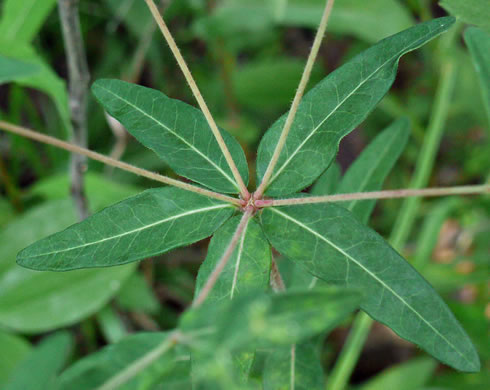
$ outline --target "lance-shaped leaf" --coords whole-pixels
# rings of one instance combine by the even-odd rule
[[[225,299],[232,299],[244,295],[248,295],[254,292],[265,292],[268,288],[271,258],[270,246],[260,226],[255,220],[251,219],[246,226],[234,252],[207,298],[207,302],[221,301]],[[206,259],[201,266],[197,277],[195,294],[197,296],[224,253],[241,219],[240,215],[236,216],[223,225],[215,234],[210,243]]]
[[[193,243],[210,235],[225,221],[230,217],[234,210],[231,205],[179,189],[167,187],[149,190],[110,207],[63,231],[36,242],[19,253],[17,258],[19,264],[25,267],[40,270],[62,271],[80,268],[110,266],[123,264],[163,253],[177,247]]]
[[[0,357],[0,388],[3,388],[6,384],[7,380],[19,364],[30,352],[32,348],[29,342],[22,337],[2,331],[0,331],[0,349],[3,353]]]
[[[207,298],[208,303],[227,300],[257,292],[264,292],[268,289],[270,271],[271,255],[270,246],[260,226],[255,220],[251,219],[247,224],[235,250]],[[209,246],[207,256],[200,268],[198,273],[195,292],[197,296],[224,253],[241,219],[240,215],[236,216],[223,225],[214,235]],[[238,353],[233,355],[233,362],[244,382],[247,378],[256,353],[252,350]],[[201,370],[197,365],[207,365],[197,356],[193,356],[192,361],[193,372],[196,370],[206,372],[206,368]]]
[[[19,365],[8,380],[2,390],[19,390],[30,389],[49,390],[57,387],[54,385],[56,376],[63,367],[71,352],[72,342],[70,335],[64,332],[60,332],[49,337],[43,340]]]
[[[407,144],[409,133],[409,120],[402,118],[393,123],[373,140],[363,151],[350,167],[342,178],[336,193],[348,193],[374,191],[381,189],[385,179],[392,169]],[[353,213],[361,221],[366,224],[375,206],[376,200],[368,200],[364,201],[356,200],[339,203]]]
[[[271,353],[266,362],[264,369],[263,379],[264,383],[264,390],[319,390],[324,389],[324,374],[316,344],[312,341],[303,343],[284,348],[278,349]]]
[[[59,390],[114,389],[120,390],[150,388],[157,383],[173,368],[177,355],[174,342],[170,339],[168,333],[157,332],[153,333],[139,333],[128,337],[80,360],[63,372],[59,379]]]
[[[489,122],[490,124],[490,32],[486,32],[477,28],[472,27],[466,30],[464,36],[465,42],[469,49],[476,70],[480,80],[481,91],[483,96],[484,104],[486,109]],[[486,9],[490,9],[489,4]]]
[[[333,162],[330,166],[318,179],[313,186],[311,190],[311,194],[316,196],[334,194],[339,184],[341,176],[341,169],[338,163]]]
[[[394,81],[399,60],[402,55],[416,49],[448,29],[454,22],[454,18],[446,17],[423,23],[383,40],[360,54],[328,76],[305,96],[300,105],[293,124],[269,183],[266,194],[271,195],[283,195],[295,192],[311,184],[330,164],[336,153],[340,140],[362,122],[386,93]],[[257,160],[258,183],[262,179],[271,159],[286,119],[285,114],[269,129],[260,144]]]
[[[483,0],[440,0],[440,5],[444,8],[451,14],[457,17],[466,23],[473,24],[483,28],[488,32],[490,32],[490,8],[487,0]]]
[[[153,150],[177,173],[217,191],[229,193],[238,193],[239,189],[223,154],[202,112],[195,108],[180,101],[169,98],[159,91],[118,80],[103,80],[94,83],[92,91],[110,115],[119,120],[132,135],[145,146]],[[237,141],[228,133],[221,130],[222,136],[245,183],[248,183],[248,167],[244,153]]]
[[[387,325],[402,337],[418,345],[443,362],[463,371],[478,371],[480,365],[478,357],[469,338],[446,305],[427,281],[377,234],[365,226],[346,209],[330,204],[316,204],[264,209],[261,218],[265,233],[274,247],[290,259],[302,264],[314,275],[330,283],[363,289],[364,297],[361,308],[375,319]]]

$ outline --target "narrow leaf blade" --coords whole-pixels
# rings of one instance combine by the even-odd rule
[[[6,56],[0,55],[0,84],[1,84],[17,80],[17,79],[30,76],[38,72],[40,69],[37,65],[14,59],[10,58]]]
[[[445,31],[454,23],[454,18],[446,17],[423,23],[381,41],[333,72],[307,94],[300,105],[285,145],[280,155],[266,192],[269,196],[284,195],[298,191],[312,183],[329,165],[336,153],[340,140],[362,122],[386,93],[394,81],[399,60],[402,55],[416,49]],[[258,183],[262,180],[279,138],[286,118],[285,114],[269,129],[260,144],[257,160],[257,169]]]
[[[119,120],[131,134],[147,147],[151,149],[171,167],[177,173],[217,191],[229,193],[235,193],[240,192],[238,186],[219,146],[203,114],[197,109],[180,101],[169,98],[159,91],[118,80],[112,80],[102,79],[95,82],[92,88],[93,93],[110,115]],[[221,134],[245,183],[248,183],[248,167],[244,153],[237,141],[230,135],[222,129]]]
[[[409,123],[408,119],[403,118],[394,122],[374,139],[363,151],[360,155],[349,168],[341,180],[337,193],[348,193],[374,191],[381,189],[384,181],[403,151],[407,143],[409,134]],[[368,200],[366,201],[354,200],[349,202],[341,203],[341,205],[349,210],[361,221],[366,224],[375,206],[376,200]]]
[[[65,271],[79,268],[113,266],[127,263],[163,253],[177,247],[189,244],[211,235],[233,212],[233,207],[229,204],[175,188],[168,187],[149,190],[110,207],[65,230],[37,242],[18,253],[18,263],[24,267],[41,270]]]
[[[480,366],[479,359],[469,338],[444,302],[425,279],[378,235],[358,221],[353,215],[343,208],[329,204],[269,208],[263,211],[261,217],[264,230],[273,246],[287,257],[304,265],[314,275],[330,283],[361,288],[364,293],[364,299],[360,307],[375,319],[387,325],[402,337],[418,345],[443,362],[462,371],[478,371]]]

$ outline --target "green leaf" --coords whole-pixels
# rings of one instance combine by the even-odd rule
[[[386,177],[390,173],[405,147],[410,133],[409,128],[410,123],[405,117],[394,122],[374,139],[363,151],[350,167],[344,175],[337,190],[337,193],[345,193],[364,192],[380,190]],[[366,225],[375,206],[376,200],[368,200],[366,201],[354,200],[353,201],[340,203],[340,205],[346,208],[350,211],[362,222]]]
[[[271,195],[283,195],[295,192],[311,184],[330,164],[336,153],[340,140],[357,126],[369,113],[386,93],[394,81],[399,59],[402,55],[416,49],[448,29],[454,22],[454,18],[446,17],[423,23],[381,41],[333,72],[307,94],[300,104],[296,117],[269,183],[266,194]],[[262,179],[276,146],[286,119],[285,114],[269,129],[260,143],[257,160],[257,169],[258,183]]]
[[[170,348],[168,333],[157,332],[153,333],[146,333],[142,332],[128,337],[80,360],[63,372],[59,379],[59,390],[82,390],[103,388],[107,390],[112,389],[124,390],[143,389],[149,389],[165,375],[173,367],[176,356],[175,350]],[[142,362],[150,363],[146,366],[141,368]],[[134,375],[124,380],[124,376],[129,374]]]
[[[106,80],[102,79],[94,83],[92,89],[94,94],[110,115],[119,120],[131,134],[137,138],[145,146],[153,150],[177,173],[217,191],[236,194],[239,190],[232,173],[214,136],[201,111],[180,101],[169,98],[159,91],[117,80]],[[237,141],[225,131],[220,131],[245,183],[248,183],[248,167],[244,153]]]
[[[441,0],[439,4],[451,14],[459,18],[466,23],[473,24],[482,28],[489,32],[490,32],[490,6],[487,0]]]
[[[286,348],[278,349],[271,353],[266,362],[263,376],[264,390],[319,390],[324,389],[324,374],[319,355],[318,349],[312,341],[292,346]]]
[[[44,59],[38,55],[31,45],[4,41],[0,37],[0,54],[16,60],[25,62],[37,67],[40,70],[34,74],[23,77],[19,77],[14,81],[19,85],[36,89],[48,95],[55,105],[68,135],[71,131],[70,113],[68,102],[68,95],[65,83],[46,63]]]
[[[470,28],[465,31],[464,36],[465,42],[470,52],[475,68],[480,80],[481,91],[489,122],[490,124],[490,34],[477,28]]]
[[[66,271],[79,268],[113,266],[127,263],[163,253],[180,246],[187,245],[211,235],[234,211],[230,204],[216,201],[206,197],[175,188],[167,187],[149,190],[110,207],[63,231],[39,241],[20,252],[17,258],[18,264],[28,268],[39,270]]]
[[[375,42],[388,36],[410,27],[414,23],[409,11],[396,0],[342,0],[335,3],[329,23],[328,30],[335,33],[350,34],[369,42]],[[314,28],[318,27],[325,4],[325,0],[289,0],[284,10],[278,9],[277,14],[278,19],[282,24]]]
[[[301,77],[305,62],[299,59],[284,57],[282,58],[255,61],[247,63],[239,67],[233,73],[233,83],[234,93],[239,104],[245,107],[263,112],[269,110],[283,109],[288,106],[294,97],[294,94]],[[319,66],[313,68],[313,72],[310,81],[313,85],[320,81],[323,75]],[[239,18],[243,18],[242,14]]]
[[[49,337],[43,340],[20,364],[9,379],[3,390],[24,390],[28,389],[45,390],[49,390],[53,389],[53,385],[57,374],[65,364],[71,351],[72,345],[71,335],[65,332],[60,332]]]
[[[373,318],[387,325],[402,337],[418,345],[443,362],[462,371],[478,371],[480,366],[479,359],[469,338],[444,302],[425,279],[378,235],[360,222],[348,211],[332,204],[317,204],[264,209],[260,217],[266,234],[273,246],[284,255],[306,267],[313,275],[330,283],[363,289],[364,297],[361,307]]]
[[[233,254],[207,298],[207,302],[215,302],[261,291],[265,292],[268,288],[271,258],[271,250],[261,228],[256,221],[252,219],[248,223],[240,240]],[[215,234],[210,243],[205,261],[201,265],[197,278],[195,292],[197,296],[224,253],[242,217],[236,216],[223,225]]]
[[[206,300],[208,304],[213,302],[217,303],[256,292],[264,292],[268,289],[271,259],[271,248],[258,223],[252,219],[247,224],[239,243]],[[236,216],[223,225],[214,235],[209,245],[206,258],[199,270],[196,283],[195,294],[197,296],[224,253],[241,219],[240,215]],[[254,350],[242,352],[233,356],[233,363],[245,382],[254,359]],[[201,369],[195,366],[207,364],[197,357],[193,356],[192,363],[193,372]],[[207,368],[201,370],[205,372]]]
[[[269,295],[263,294],[257,294],[246,296],[239,296],[229,301],[225,301],[220,305],[214,302],[189,311],[181,318],[180,329],[186,334],[192,335],[194,342],[190,347],[196,349],[205,350],[209,353],[213,353],[219,349],[234,350],[245,347],[250,348],[258,346],[287,345],[306,339],[324,330],[331,329],[336,326],[357,307],[361,299],[360,293],[356,290],[333,287],[309,291],[299,290]],[[198,334],[202,334],[203,338],[198,338]]]
[[[134,264],[117,268],[75,271],[70,273],[33,272],[15,264],[15,257],[19,250],[41,238],[65,228],[77,220],[72,200],[60,200],[45,203],[28,211],[0,231],[0,246],[2,253],[0,260],[0,325],[26,333],[38,333],[73,324],[95,313],[115,295],[125,280],[134,271]]]
[[[419,358],[390,368],[370,380],[358,388],[360,390],[390,390],[394,389],[399,390],[406,390],[421,389],[427,383],[437,366],[437,364],[433,359],[427,358]]]
[[[117,298],[118,305],[123,308],[130,311],[140,312],[153,314],[158,312],[160,305],[158,299],[150,286],[141,273],[137,272],[132,274],[122,287]]]
[[[341,169],[338,163],[334,162],[330,166],[318,179],[312,187],[311,194],[316,196],[334,194],[338,185],[340,181],[341,175]]]
[[[4,56],[0,54],[0,84],[1,84],[17,80],[17,79],[27,77],[37,73],[40,69],[37,65],[21,61]]]
[[[56,0],[5,0],[2,9],[2,16],[0,22],[0,38],[7,41],[15,41],[18,43],[30,43],[38,33],[45,20],[56,4]]]
[[[18,336],[0,331],[0,350],[3,352],[0,356],[0,388],[4,387],[8,378],[12,373],[20,362],[28,355],[31,350],[30,344],[22,338]]]

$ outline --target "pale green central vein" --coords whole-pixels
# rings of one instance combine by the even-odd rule
[[[198,149],[192,144],[168,127],[163,123],[158,120],[154,117],[148,114],[137,106],[133,104],[129,101],[116,94],[110,90],[99,85],[99,87],[103,89],[128,105],[145,116],[149,118],[165,129],[176,137],[193,150],[204,159],[207,161],[229,181],[236,189],[240,190],[237,184],[226,172],[207,156]]]
[[[147,225],[119,234],[96,241],[56,251],[41,254],[31,257],[35,257],[46,256],[66,252],[91,246],[100,244],[104,242],[116,239],[151,228],[170,221],[190,215],[217,209],[229,207],[231,206],[226,204],[222,204],[203,208],[197,209],[189,211],[169,217]]]
[[[8,39],[12,39],[18,32],[19,28],[26,19],[30,12],[34,6],[36,0],[32,0],[32,1],[28,7],[22,15],[22,17],[17,18],[14,23],[11,24],[9,29],[5,37]]]
[[[291,221],[316,236],[341,253],[360,267],[374,279],[390,292],[398,299],[418,317],[431,329],[465,360],[470,362],[456,347],[429,322],[414,308],[399,295],[389,286],[363,265],[341,248],[337,246],[322,235],[301,222],[286,214],[274,208],[269,208],[274,212]]]
[[[247,232],[248,224],[251,220],[249,219],[242,235],[237,255],[237,262],[236,260],[234,275],[232,284],[231,288],[230,299],[233,299],[233,297],[236,287],[238,276],[239,269],[243,252],[244,243],[246,234]]]
[[[398,51],[395,55],[391,57],[380,66],[377,68],[363,80],[340,102],[333,109],[313,130],[302,142],[294,151],[272,177],[269,183],[269,185],[276,179],[299,151],[317,131],[337,110],[344,103],[366,82],[383,67],[391,61],[396,58],[401,56],[404,52],[411,45],[409,45],[402,50]],[[424,40],[429,35],[434,33],[430,32],[423,37],[418,40]],[[410,44],[413,45],[413,43]]]

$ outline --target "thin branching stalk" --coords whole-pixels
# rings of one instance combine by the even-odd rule
[[[416,189],[405,189],[365,192],[359,193],[340,194],[299,198],[281,199],[267,199],[255,201],[255,205],[261,208],[265,207],[295,205],[350,201],[355,200],[386,199],[424,197],[434,197],[456,195],[466,195],[490,193],[490,185],[468,185],[466,186],[461,186],[434,188]]]
[[[31,130],[23,127],[14,125],[0,120],[0,128],[12,133],[66,150],[70,152],[79,154],[113,167],[130,172],[143,177],[173,186],[208,197],[231,203],[238,206],[242,206],[242,202],[239,199],[215,192],[170,178],[166,176],[140,168],[78,146]]]
[[[261,183],[258,188],[255,194],[255,199],[260,199],[265,191],[286,141],[288,135],[295,118],[297,111],[307,85],[319,50],[323,39],[334,2],[334,0],[327,0],[320,24],[318,29],[305,67],[302,76],[300,83],[297,90],[280,137]]]
[[[179,343],[182,334],[178,331],[174,331],[160,344],[158,345],[152,350],[147,353],[142,357],[134,362],[119,374],[110,379],[97,388],[97,390],[116,390],[131,379],[174,347]]]
[[[241,237],[245,230],[247,225],[253,214],[253,209],[249,208],[244,213],[225,251],[207,280],[197,297],[193,303],[193,307],[199,307],[205,300],[208,296],[222,272],[232,255]]]
[[[67,60],[69,81],[69,101],[71,113],[71,121],[73,133],[72,138],[73,143],[83,148],[87,147],[88,138],[87,123],[87,106],[88,84],[90,79],[78,14],[79,0],[59,0],[58,5]],[[71,189],[70,189],[77,211],[80,220],[85,219],[89,214],[88,201],[85,192],[83,175],[86,169],[86,157],[79,154],[72,154],[70,163]]]
[[[251,197],[246,186],[226,145],[215,121],[185,61],[175,41],[166,24],[160,14],[153,0],[145,0],[152,14],[168,44],[182,72],[196,99],[198,104],[206,119],[232,172],[239,190],[243,199],[247,200]]]

